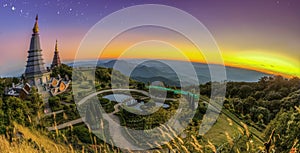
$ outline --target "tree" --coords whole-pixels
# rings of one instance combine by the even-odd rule
[[[212,96],[211,95],[211,82],[207,82],[206,84],[202,85],[200,85],[200,94],[202,95],[206,95],[208,97]]]
[[[264,91],[256,91],[254,95],[252,96],[257,100],[258,100],[264,97],[265,93]]]
[[[53,96],[55,97],[50,97],[48,100],[50,106],[53,111],[57,111],[61,109],[62,109],[63,106],[62,106],[60,102],[60,98],[57,96]]]
[[[41,97],[36,88],[33,87],[31,90],[26,102],[28,106],[31,110],[31,114],[36,115],[37,115],[40,110],[41,112],[41,110],[43,106],[43,101]]]
[[[24,119],[27,119],[27,115],[30,114],[29,108],[28,107],[25,102],[20,99],[21,98],[13,97],[8,97],[5,101],[5,106],[6,114],[8,118],[8,122],[11,123],[11,121],[16,121],[20,124],[24,125],[26,120]]]
[[[240,98],[245,98],[249,96],[253,90],[252,87],[251,87],[248,85],[242,85],[239,90],[238,94]]]
[[[276,140],[275,143],[276,151],[280,152],[287,153],[290,151],[293,146],[299,148],[300,146],[299,140],[295,145],[296,140],[300,138],[300,112],[291,108],[292,109],[288,111],[284,111],[283,108],[270,123],[265,131],[265,135],[267,136],[271,134],[272,130],[275,129]]]
[[[244,102],[246,106],[247,108],[248,106],[248,109],[254,106],[255,104],[256,106],[256,99],[250,96],[248,97],[244,100]]]
[[[229,93],[228,98],[230,96],[231,97],[235,97],[236,96],[236,92],[237,94],[239,90],[238,88],[234,86],[235,87],[229,88],[227,89],[230,90],[226,93]]]
[[[283,98],[283,96],[278,92],[274,91],[270,91],[265,97],[265,99],[270,101],[271,100],[278,100]]]
[[[142,90],[146,89],[145,88],[145,84],[140,82],[138,82],[137,85],[137,89]]]
[[[57,77],[59,74],[62,78],[63,77],[66,75],[69,77],[73,76],[72,75],[72,71],[73,71],[72,67],[69,66],[64,64],[61,64],[61,65],[52,69],[52,73],[51,76],[53,77]]]

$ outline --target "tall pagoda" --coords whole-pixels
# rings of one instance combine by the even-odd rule
[[[51,66],[51,68],[57,67],[61,65],[61,63],[60,58],[58,50],[57,39],[56,41],[54,55]]]
[[[24,75],[26,80],[27,80],[30,85],[36,85],[34,86],[45,84],[49,79],[50,78],[50,74],[45,67],[45,64],[43,60],[42,54],[42,50],[40,44],[39,32],[38,21],[38,16],[36,16],[36,20],[33,29],[32,28],[33,32],[31,39],[30,46],[28,53],[28,57],[25,73]]]

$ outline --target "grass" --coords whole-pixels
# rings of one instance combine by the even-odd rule
[[[58,144],[40,132],[35,130],[30,129],[15,123],[14,125],[15,127],[15,131],[19,131],[18,132],[23,134],[22,138],[17,139],[19,140],[14,140],[11,144],[4,136],[0,136],[0,152],[3,153],[12,153],[10,152],[18,153],[22,153],[26,152],[31,153],[38,153],[42,151],[43,149],[45,152],[54,153],[67,153],[71,152],[69,147],[65,145],[61,144]]]
[[[4,136],[0,136],[0,149],[2,153],[13,153],[11,152],[18,153],[28,152],[33,153],[38,153],[39,151],[34,149],[33,147],[29,145],[24,143],[20,144],[10,144]]]
[[[220,114],[220,115],[216,122],[212,127],[204,136],[204,137],[212,142],[214,142],[214,144],[219,145],[223,144],[223,143],[227,142],[225,132],[225,130],[228,134],[229,135],[233,137],[238,136],[239,133],[238,128],[240,126],[233,122],[232,123],[228,121],[228,119],[224,114]]]
[[[223,113],[226,115],[233,121],[241,126],[243,126],[242,120],[241,120],[236,116],[227,110],[223,108],[222,110],[222,114]],[[262,142],[264,141],[263,138],[263,133],[259,132],[257,129],[252,126],[248,126],[249,129],[252,134],[256,136],[255,137],[259,140],[258,141]]]
[[[241,137],[240,141],[244,141],[245,137],[249,137],[249,128],[245,123],[244,125],[246,126],[241,126],[241,124],[237,124],[237,122],[232,120],[225,115],[221,113],[215,124],[212,127],[203,137],[204,138],[211,141],[216,146],[220,146],[226,144],[232,145],[233,141],[237,146],[238,143],[234,141]],[[248,140],[253,142],[254,148],[258,148],[264,145],[263,144],[257,137],[250,137]],[[256,131],[258,135],[263,135],[257,131]]]
[[[244,126],[244,124],[241,119],[240,119],[235,115],[230,112],[228,112],[230,111],[224,108],[222,108],[220,116],[224,115],[225,116],[227,121],[229,120],[236,124],[241,128],[245,127]],[[258,141],[259,144],[262,144],[264,142],[263,138],[263,136],[264,138],[263,133],[262,133],[252,126],[247,125],[247,127],[252,135],[254,135],[255,138],[257,138],[253,140]],[[210,100],[206,97],[201,97],[201,99],[205,101],[209,101]],[[226,125],[228,125],[228,123],[229,122],[225,122],[226,124],[225,124],[223,123],[226,128]],[[221,119],[223,118],[219,119],[217,120],[223,120]],[[213,104],[216,105],[217,107],[217,104]],[[236,127],[235,129],[237,129]]]

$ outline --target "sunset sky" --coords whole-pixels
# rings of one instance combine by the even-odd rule
[[[4,76],[12,71],[23,70],[26,62],[27,53],[31,36],[35,15],[39,13],[39,18],[40,36],[44,60],[48,65],[51,61],[53,56],[55,41],[57,38],[61,59],[65,62],[72,61],[83,37],[91,27],[104,17],[120,9],[135,5],[144,4],[162,4],[172,6],[180,9],[189,13],[195,17],[207,27],[216,41],[221,51],[226,65],[251,69],[288,76],[300,76],[300,1],[296,0],[251,0],[247,1],[231,0],[226,1],[222,0],[185,1],[177,0],[154,1],[146,0],[116,0],[112,1],[93,0],[89,1],[83,0],[2,0],[0,3],[0,17],[1,21],[0,36],[0,49],[1,53],[0,60],[0,76]],[[204,62],[202,56],[193,45],[177,34],[165,29],[150,27],[144,27],[130,30],[121,35],[112,42],[101,56],[103,58],[115,58],[119,56],[125,48],[133,44],[133,42],[145,40],[152,38],[163,40],[171,43],[181,49],[186,56],[191,60],[195,62]],[[148,42],[139,44],[132,48],[132,54],[127,54],[125,58],[157,58],[181,60],[179,55],[168,45],[155,42]],[[92,59],[98,58],[88,55],[82,59]]]

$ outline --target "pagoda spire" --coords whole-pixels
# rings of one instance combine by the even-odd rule
[[[35,22],[33,29],[33,33],[35,34],[39,32],[38,21],[38,15],[36,15]]]
[[[53,59],[51,66],[51,68],[57,67],[61,65],[61,64],[58,48],[58,42],[56,39],[55,49]]]
[[[55,50],[55,52],[58,52],[58,48],[57,41],[56,39]]]

